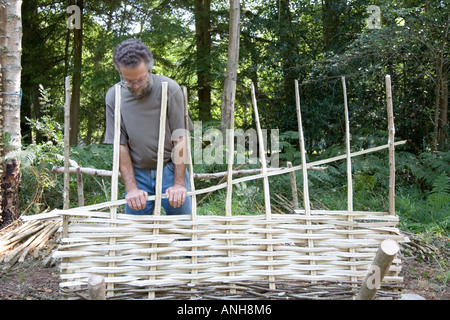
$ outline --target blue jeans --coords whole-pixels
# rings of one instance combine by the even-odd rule
[[[138,188],[145,191],[150,195],[155,195],[156,175],[156,169],[140,169],[134,168],[134,172]],[[162,199],[161,204],[167,215],[176,215],[191,214],[191,197],[187,195],[185,202],[180,207],[176,208],[172,207],[167,199]],[[174,166],[173,162],[170,162],[163,167],[162,195],[164,194],[169,187],[173,186],[174,176]],[[126,203],[125,210],[125,214],[144,215],[152,215],[154,210],[154,200],[150,201],[147,201],[145,209],[137,210],[131,209]],[[188,173],[186,169],[185,178],[185,188],[190,192],[190,186]]]

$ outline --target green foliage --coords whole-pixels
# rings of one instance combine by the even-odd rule
[[[91,144],[93,145],[82,146],[78,146],[71,149],[71,159],[77,162],[79,166],[90,168],[94,168],[108,170],[112,170],[112,166],[113,150],[112,145],[107,145]]]
[[[352,135],[364,136],[386,128],[384,76],[390,73],[393,80],[395,115],[397,136],[410,140],[410,151],[417,154],[429,149],[433,128],[437,52],[445,49],[444,56],[448,55],[449,46],[442,46],[449,4],[438,0],[428,2],[383,0],[375,1],[299,1],[261,2],[249,0],[241,2],[241,30],[236,99],[236,124],[246,129],[254,125],[251,114],[250,83],[255,84],[262,126],[268,129],[277,128],[281,132],[296,131],[294,80],[299,80],[301,104],[305,131],[305,142],[309,153],[319,152],[340,143],[344,132],[343,121],[343,97],[340,77],[346,75]],[[149,1],[133,0],[126,2],[86,2],[83,11],[83,57],[79,141],[84,144],[101,143],[104,130],[104,94],[120,78],[112,64],[112,53],[115,45],[127,37],[139,37],[151,47],[155,57],[155,72],[169,76],[188,88],[190,113],[194,120],[199,117],[199,98],[196,94],[198,72],[206,72],[211,89],[212,118],[220,119],[221,94],[227,59],[229,6],[227,1],[211,1],[210,16],[210,48],[197,48],[195,29],[196,7],[187,1]],[[62,123],[63,77],[73,73],[72,34],[66,30],[66,8],[62,2],[28,1],[23,7],[24,30],[23,75],[23,113],[24,135],[27,143],[31,143],[30,127],[26,124],[25,117],[32,121],[46,115]],[[378,5],[381,13],[381,29],[371,29],[366,26],[368,5]],[[37,96],[43,91],[39,84],[46,88],[48,100],[39,102]],[[292,160],[296,156],[286,149],[286,157]],[[199,52],[205,49],[209,51],[199,57]]]
[[[20,198],[21,212],[25,215],[40,213],[47,209],[51,209],[59,207],[62,203],[61,194],[61,184],[58,180],[57,176],[51,172],[51,168],[52,164],[58,163],[58,155],[55,151],[55,146],[50,142],[39,145],[33,144],[26,146],[23,150],[18,153],[18,158],[21,163],[21,173]]]
[[[420,154],[418,157],[408,152],[397,152],[397,164],[400,168],[400,175],[405,179],[409,179],[418,184],[424,192],[430,189],[437,178],[442,174],[450,172],[450,151],[442,152],[437,152],[433,153],[425,152]]]
[[[94,145],[80,146],[71,149],[71,159],[75,161],[78,165],[83,167],[107,170],[112,170],[113,149],[111,145],[104,145],[92,144]],[[83,175],[83,181],[86,204],[92,204],[104,202],[110,200],[111,180],[110,178],[96,177],[95,176]],[[121,179],[119,179],[119,197],[125,197],[125,193],[124,186]],[[76,194],[76,183],[72,183],[71,192],[75,197]],[[75,207],[77,200],[74,199],[72,203]],[[72,179],[75,180],[75,175]]]
[[[261,195],[260,190],[262,186],[258,186],[258,183],[248,182],[250,183],[245,183],[235,184],[233,187],[233,199],[231,211],[233,215],[249,215],[262,214],[263,212],[261,205],[264,206],[263,201],[260,197]],[[209,197],[196,208],[199,215],[225,215],[226,203],[225,205],[226,194],[226,190],[220,190],[209,196]]]
[[[250,83],[254,83],[263,128],[279,130],[281,167],[289,161],[296,165],[301,164],[297,127],[294,87],[294,80],[298,79],[307,162],[345,154],[345,130],[341,75],[346,77],[348,95],[352,152],[385,144],[388,139],[384,75],[392,75],[397,139],[408,139],[408,144],[396,151],[397,193],[396,203],[403,228],[448,234],[448,173],[450,169],[450,153],[443,142],[441,152],[429,153],[434,123],[435,87],[437,54],[442,50],[445,57],[449,55],[449,46],[442,46],[449,4],[444,1],[389,0],[323,1],[246,1],[241,1],[241,30],[235,113],[237,127],[247,130],[254,127],[251,111]],[[118,1],[86,1],[83,10],[83,64],[82,71],[79,146],[71,149],[71,160],[84,167],[111,169],[112,147],[101,145],[105,128],[104,111],[105,92],[120,78],[112,63],[112,53],[116,44],[129,37],[139,37],[151,47],[155,57],[155,72],[169,76],[188,88],[190,116],[195,122],[199,117],[199,99],[196,94],[198,71],[209,71],[212,103],[211,121],[203,123],[203,135],[207,129],[220,129],[220,105],[227,58],[229,12],[227,2],[211,0],[211,50],[200,59],[197,52],[195,28],[195,7],[188,1],[151,1],[131,0],[126,3]],[[26,214],[39,212],[44,208],[62,208],[62,176],[51,173],[52,165],[62,165],[63,81],[65,76],[73,74],[73,35],[66,27],[66,3],[38,0],[24,2],[23,8],[22,123],[25,148],[18,155],[22,161],[22,207]],[[352,158],[354,209],[386,210],[388,183],[387,151]],[[342,160],[327,165],[327,170],[308,172],[312,205],[335,209],[347,208],[346,161]],[[254,214],[263,203],[261,181],[234,186],[233,213]],[[109,200],[109,179],[84,176],[86,204]],[[205,200],[199,209],[202,214],[217,213],[225,208],[223,192],[216,192]],[[381,12],[381,29],[368,29],[365,23],[368,5],[379,5]],[[270,177],[271,190],[290,198],[289,176]],[[199,173],[223,171],[227,169],[224,152],[223,164],[196,164],[194,170]],[[70,181],[71,204],[76,204],[76,182],[73,174]],[[214,185],[218,181],[196,180],[197,188]],[[302,186],[302,173],[296,172],[298,186]]]
[[[39,132],[47,138],[49,142],[54,143],[56,147],[62,148],[64,143],[64,138],[63,134],[64,130],[62,125],[57,122],[50,116],[46,115],[39,119],[27,119],[31,127]]]
[[[40,213],[46,209],[62,208],[63,202],[63,175],[52,173],[53,166],[64,166],[64,159],[62,155],[62,150],[56,150],[50,141],[39,145],[33,144],[29,145],[21,151],[18,155],[21,162],[21,169],[22,179],[20,192],[22,213],[26,215],[31,214]],[[79,166],[100,169],[110,170],[112,165],[112,147],[109,145],[90,145],[82,147],[71,148],[71,166]],[[92,204],[104,202],[110,200],[110,178],[105,178],[86,175],[83,175],[83,181],[85,201],[86,204]],[[70,175],[70,202],[72,206],[77,206],[77,188],[76,175]],[[119,190],[124,197],[124,188],[122,183],[119,183]]]
[[[294,166],[301,159],[301,155],[298,151],[299,140],[299,136],[298,131],[287,131],[279,133],[280,161],[292,162]]]
[[[400,177],[405,184],[400,189],[396,201],[398,213],[404,218],[403,223],[406,228],[419,232],[428,232],[449,234],[450,230],[450,178],[448,172],[450,172],[450,163],[449,159],[450,151],[445,152],[438,152],[434,154],[421,154],[418,158],[410,154],[404,154],[401,158],[400,165],[404,167]]]

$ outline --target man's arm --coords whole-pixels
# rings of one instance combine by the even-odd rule
[[[136,210],[140,210],[145,208],[146,203],[148,199],[148,192],[139,189],[136,182],[133,168],[129,151],[128,145],[120,145],[120,155],[119,168],[123,182],[124,182],[127,193],[126,200],[130,208]]]

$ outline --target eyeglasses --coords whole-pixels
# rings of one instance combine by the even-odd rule
[[[143,80],[127,81],[122,80],[121,83],[122,84],[127,87],[130,88],[134,86],[135,84],[139,86],[139,87],[143,86],[148,83],[148,80],[150,75],[148,75],[146,79]]]

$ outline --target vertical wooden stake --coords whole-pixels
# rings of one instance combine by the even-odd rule
[[[345,77],[341,77],[342,82],[344,97],[345,115],[346,137],[346,144],[347,166],[347,185],[348,189],[347,194],[348,211],[353,211],[353,194],[352,173],[352,166],[351,159],[350,142],[351,138],[350,137],[349,116],[348,109],[347,93],[346,86]]]
[[[227,185],[226,206],[226,216],[232,216],[232,174],[234,158],[234,107],[230,112],[230,124],[229,129],[226,136],[227,138]],[[232,101],[234,101],[234,95],[236,83],[235,81],[232,81]]]
[[[112,174],[111,183],[111,201],[116,201],[118,197],[118,186],[119,166],[120,158],[119,160],[120,150],[121,122],[121,85],[116,83],[115,88],[115,102],[114,125],[114,133],[113,156]],[[117,206],[110,206],[110,220],[116,220],[117,216]],[[114,283],[110,281],[107,285],[108,292],[108,296],[114,295]],[[116,237],[109,237],[109,244],[112,246],[116,244]],[[110,250],[108,254],[111,258],[115,256],[115,251]],[[111,268],[115,267],[115,262],[109,262],[107,266]],[[109,273],[107,277],[114,277],[114,273]],[[116,223],[111,223],[110,226],[112,227],[116,227]]]
[[[255,122],[257,130],[259,149],[259,155],[262,168],[262,174],[264,175],[263,180],[265,200],[265,207],[266,217],[269,221],[271,218],[270,193],[269,184],[267,173],[266,155],[265,154],[263,135],[262,133],[256,99],[255,90],[253,83],[252,82],[251,88],[252,98],[254,109],[255,118]]]
[[[78,166],[77,169],[77,189],[78,201],[78,205],[79,207],[83,207],[84,205],[84,192],[83,179],[80,166]]]
[[[297,188],[295,171],[293,171],[289,173],[290,176],[291,188],[293,200],[293,206],[294,210],[298,210],[299,209],[298,202],[298,193]],[[292,168],[292,163],[288,161],[287,163],[287,167],[290,168]]]
[[[162,82],[161,108],[160,115],[159,138],[158,149],[157,168],[155,184],[155,195],[154,212],[154,216],[161,216],[162,186],[163,173],[164,159],[164,155],[165,135],[166,129],[167,107],[168,82]],[[159,229],[156,227],[159,223],[159,221],[155,221],[155,226],[153,233],[155,235],[159,234]],[[155,291],[149,291],[148,296],[149,299],[155,299]],[[158,258],[156,252],[151,254],[151,260],[155,262]],[[155,275],[150,275],[148,279],[152,281],[155,280]],[[151,266],[150,269],[151,272],[156,271],[156,266]],[[153,243],[151,247],[155,249],[158,247],[157,243]]]
[[[70,203],[69,195],[70,187],[70,176],[69,172],[70,162],[70,145],[69,141],[70,133],[70,110],[71,98],[70,85],[71,79],[69,75],[65,79],[65,97],[64,120],[64,190],[63,194],[64,202],[63,209],[68,211]],[[63,237],[67,237],[68,233],[68,216],[64,214],[63,219]]]
[[[227,217],[232,217],[232,189],[233,185],[232,181],[233,177],[232,174],[234,158],[234,106],[236,85],[236,81],[230,79],[231,90],[230,119],[229,129],[226,130],[227,152],[227,189],[226,198],[225,213]],[[234,250],[228,250],[228,256],[231,260],[234,255]],[[232,247],[233,243],[233,239],[227,239],[227,245]],[[232,279],[236,276],[234,271],[230,271],[229,275]],[[227,264],[230,268],[234,268],[234,263],[235,262],[231,261]],[[237,291],[232,286],[229,292],[233,294]],[[227,234],[231,234],[231,230],[227,229]],[[231,225],[231,221],[227,221],[227,225]]]
[[[114,126],[114,134],[113,157],[112,175],[111,184],[111,201],[117,200],[118,196],[118,186],[119,166],[120,158],[119,160],[120,150],[121,122],[121,87],[118,83],[115,86],[115,103]],[[117,206],[111,207],[110,216],[112,219],[116,219]]]
[[[156,182],[155,189],[155,198],[154,215],[159,216],[161,212],[162,188],[162,177],[164,162],[164,151],[165,139],[167,107],[167,101],[168,83],[163,81],[162,86],[161,109],[160,116],[159,139],[158,149],[157,168]]]
[[[191,197],[191,221],[197,221],[197,205],[195,192],[194,175],[193,165],[191,151],[191,145],[190,132],[189,130],[190,126],[188,108],[188,96],[187,89],[184,85],[182,88],[184,97],[185,114],[186,142],[186,151],[187,155],[185,157],[189,166],[189,174],[190,188],[193,193]],[[190,240],[194,242],[198,240],[198,236],[196,232],[198,228],[196,224],[193,224],[192,227],[193,232]],[[191,264],[195,266],[198,262],[198,258],[196,254],[191,255]],[[191,272],[195,276],[198,272],[198,270],[192,267]],[[191,251],[196,252],[198,249],[198,247],[194,246],[191,247]],[[197,281],[195,279],[191,280],[192,285],[195,285]],[[193,287],[192,291],[196,290]]]
[[[349,121],[348,104],[346,84],[345,77],[341,77],[342,84],[343,88],[344,100],[345,116],[346,138],[347,174],[347,199],[348,207],[347,209],[349,213],[353,212],[353,194],[352,171],[351,155],[350,144],[350,128]],[[357,276],[351,276],[352,286],[356,286]],[[351,264],[350,269],[354,274],[356,271],[356,266],[352,265]],[[349,214],[347,219],[350,223],[353,222],[353,217]],[[348,233],[349,240],[353,240],[354,238],[353,234]],[[356,249],[350,248],[349,250],[350,254],[354,254]],[[353,257],[350,258],[350,263],[353,263],[357,260]],[[348,230],[353,230],[353,226],[349,226]]]
[[[299,91],[298,80],[295,80],[295,86],[296,104],[298,123],[299,140],[300,144],[301,154],[302,172],[303,176],[303,185],[304,201],[305,215],[310,216],[311,214],[309,192],[308,181],[308,176],[306,158],[306,154],[304,138],[302,126],[302,122],[300,104],[300,98]],[[308,239],[308,245],[309,249],[314,247],[314,242],[312,239]],[[316,271],[311,269],[310,273],[312,277],[316,276]],[[309,261],[312,266],[316,264],[314,258]],[[312,235],[312,230],[308,229],[306,234]],[[307,226],[311,225],[311,220],[306,220]],[[314,252],[309,252],[309,256],[314,256]]]
[[[252,82],[251,89],[252,100],[253,104],[255,117],[255,121],[257,132],[258,137],[259,155],[262,168],[263,180],[265,205],[266,221],[272,221],[271,211],[270,194],[269,183],[267,173],[266,155],[265,154],[263,135],[262,133],[257,105],[255,90],[254,84]],[[269,277],[269,285],[270,289],[276,289],[275,280],[275,276],[271,275]],[[267,244],[267,252],[273,252],[273,244]],[[272,240],[272,233],[267,233],[266,236],[268,240]],[[273,271],[273,266],[271,263],[268,267],[269,271]],[[268,256],[268,261],[273,261],[273,256]]]
[[[192,201],[191,213],[191,217],[192,221],[197,221],[197,209],[196,211],[197,206],[195,190],[194,178],[194,174],[192,158],[191,147],[190,129],[190,124],[188,110],[189,110],[188,103],[188,95],[186,87],[183,86],[182,89],[183,89],[185,109],[185,115],[186,137],[186,146],[187,156],[186,154],[187,163],[185,163],[189,165],[189,172],[190,188],[193,193],[191,197]]]
[[[386,92],[387,106],[388,122],[389,138],[388,142],[389,146],[389,199],[389,215],[395,215],[395,148],[394,144],[395,140],[395,128],[394,124],[393,103],[391,84],[391,76],[387,74],[386,79]]]
[[[299,137],[299,141],[301,152],[302,173],[303,175],[304,202],[305,212],[306,216],[311,214],[309,197],[308,176],[306,164],[306,155],[303,131],[302,126],[302,122],[300,104],[300,100],[298,84],[298,80],[295,80],[296,108],[297,112],[298,126]]]

